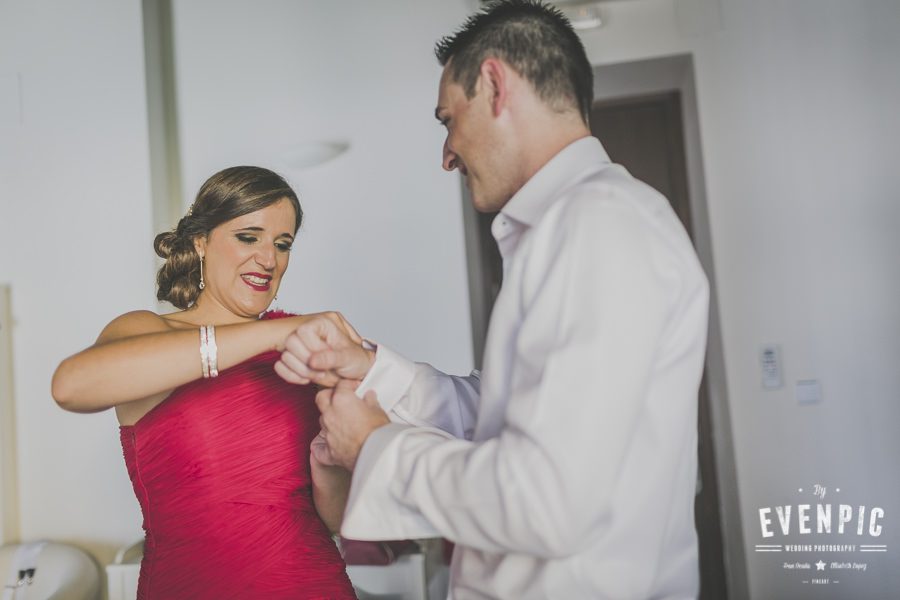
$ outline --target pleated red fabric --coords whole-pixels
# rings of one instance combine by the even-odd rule
[[[179,388],[135,424],[119,428],[127,468],[144,516],[145,546],[138,588],[138,600],[356,599],[345,569],[345,564],[312,503],[308,447],[319,428],[313,388],[285,383],[272,369],[280,354],[270,351],[220,373],[218,378],[198,380]]]

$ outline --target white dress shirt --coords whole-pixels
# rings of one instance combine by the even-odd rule
[[[450,377],[425,364],[412,363],[382,345],[358,394],[373,388],[394,422],[375,431],[366,441],[356,466],[341,533],[349,538],[374,540],[442,536],[456,543],[451,568],[451,599],[677,599],[697,597],[698,555],[693,513],[697,463],[697,402],[706,342],[708,285],[687,234],[665,198],[611,162],[596,137],[586,137],[564,148],[518,191],[491,224],[504,264],[504,282],[491,315],[482,376]]]

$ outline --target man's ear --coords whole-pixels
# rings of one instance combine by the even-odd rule
[[[481,83],[486,93],[490,103],[492,114],[494,117],[499,116],[502,111],[506,108],[508,101],[508,67],[502,60],[495,58],[488,58],[483,61],[480,70],[480,75]]]

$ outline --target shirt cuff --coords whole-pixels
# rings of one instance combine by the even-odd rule
[[[379,344],[377,347],[375,361],[356,391],[358,397],[363,397],[367,391],[374,390],[381,407],[385,412],[389,412],[409,390],[416,373],[416,364],[383,345]]]
[[[400,503],[391,492],[391,486],[396,483],[395,455],[401,436],[417,428],[406,425],[392,423],[379,428],[371,433],[362,448],[354,469],[350,493],[342,522],[341,535],[349,539],[377,541],[439,537],[437,530],[417,511]]]

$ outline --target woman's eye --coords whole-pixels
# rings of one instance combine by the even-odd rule
[[[242,242],[245,243],[249,244],[257,242],[257,238],[253,236],[245,235],[236,235],[237,239]]]
[[[289,252],[292,248],[292,245],[287,243],[275,243],[276,247],[280,250],[285,252]]]

